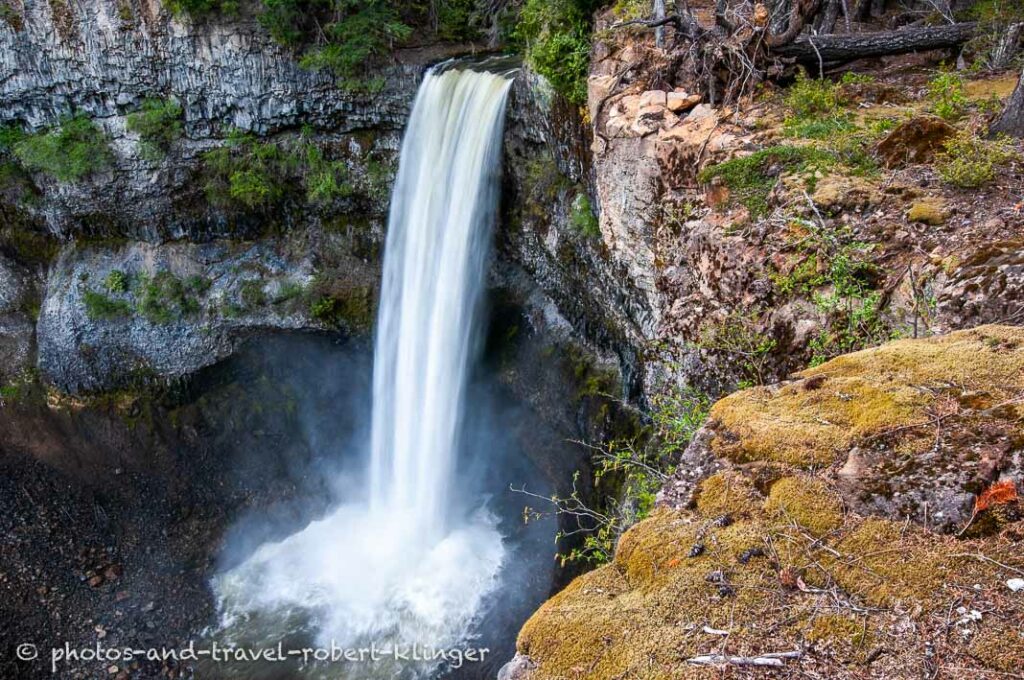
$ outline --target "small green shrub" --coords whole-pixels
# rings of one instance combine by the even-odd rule
[[[740,387],[765,384],[770,375],[771,358],[778,342],[761,328],[760,318],[756,312],[748,312],[737,309],[732,311],[728,316],[705,326],[697,343],[699,348],[720,354],[729,359],[740,372]]]
[[[207,198],[213,206],[225,208],[239,206],[254,210],[282,201],[291,185],[302,185],[310,202],[321,204],[353,195],[356,189],[349,177],[349,169],[345,160],[328,160],[321,149],[312,142],[306,133],[292,142],[273,142],[261,140],[252,135],[235,130],[230,133],[224,146],[207,152],[203,156],[204,187]],[[374,177],[371,161],[367,171],[368,178]]]
[[[205,192],[210,203],[219,207],[227,207],[236,203],[251,209],[267,205],[281,199],[284,194],[284,181],[290,170],[290,160],[276,144],[261,141],[252,136],[233,130],[224,146],[207,152],[203,155],[204,169],[206,175]]]
[[[353,331],[366,331],[371,328],[373,321],[372,291],[368,288],[355,288],[344,291],[338,291],[314,297],[310,303],[309,311],[311,317],[325,325],[337,328],[344,327]]]
[[[56,129],[31,135],[24,135],[13,144],[14,154],[25,168],[46,174],[61,182],[74,182],[79,181],[105,168],[110,164],[112,157],[106,136],[90,119],[84,116],[78,116],[67,120]]]
[[[863,74],[850,71],[844,73],[840,81],[840,85],[848,85],[852,86],[865,85],[873,84],[876,80],[875,77],[869,74]]]
[[[595,238],[600,236],[599,220],[594,213],[589,197],[585,192],[581,191],[576,196],[572,204],[570,221],[573,228],[579,233],[589,238]]]
[[[208,288],[208,282],[201,277],[191,277],[186,282],[168,271],[160,271],[153,275],[141,274],[137,276],[134,293],[137,300],[136,311],[153,324],[165,324],[197,314],[201,309],[197,298]]]
[[[165,99],[147,98],[143,102],[139,111],[128,114],[127,119],[127,125],[128,129],[139,134],[144,145],[152,152],[158,152],[165,153],[180,136],[182,131],[182,120],[183,110],[180,104],[172,99]]]
[[[949,71],[938,73],[928,84],[928,96],[933,112],[942,118],[948,120],[956,120],[963,116],[967,109],[969,102],[966,95],[965,84],[963,77],[957,73]]]
[[[110,320],[130,316],[133,308],[129,302],[110,298],[99,292],[91,290],[86,290],[83,295],[84,302],[87,316],[93,320]]]
[[[329,161],[325,159],[321,150],[313,144],[308,144],[305,153],[305,181],[307,197],[313,203],[324,203],[339,198],[348,197],[354,193],[354,188],[348,180],[349,172],[347,164],[341,160]]]
[[[129,290],[129,284],[127,275],[123,271],[117,270],[112,270],[105,279],[104,283],[106,288],[110,293],[117,294],[127,293]]]
[[[629,437],[616,440],[602,446],[591,446],[594,489],[592,500],[579,491],[579,472],[574,474],[571,492],[567,495],[541,496],[527,492],[524,487],[520,492],[546,504],[550,509],[546,511],[527,506],[523,513],[524,521],[529,522],[548,515],[560,516],[560,525],[570,527],[557,533],[556,542],[582,533],[583,540],[557,556],[563,566],[572,563],[595,565],[606,563],[612,558],[617,541],[626,530],[649,516],[655,505],[657,494],[674,471],[680,451],[684,450],[706,419],[712,402],[706,395],[691,389],[676,389],[654,397],[652,401],[651,426]]]
[[[986,185],[995,179],[998,168],[1013,159],[1016,154],[1012,145],[1004,139],[984,140],[969,131],[965,130],[947,140],[943,151],[936,160],[936,166],[942,178],[948,183],[963,188],[976,188]]]
[[[842,89],[840,85],[829,80],[823,79],[814,79],[807,76],[804,71],[798,73],[795,83],[787,91],[785,98],[785,103],[795,117],[799,119],[834,116],[844,103]]]
[[[263,282],[259,280],[246,280],[241,284],[240,297],[244,308],[251,310],[256,309],[265,305],[267,301]]]

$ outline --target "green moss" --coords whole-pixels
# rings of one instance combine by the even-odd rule
[[[263,281],[259,280],[247,280],[242,283],[240,291],[240,298],[245,309],[253,310],[263,306],[267,303],[267,298]]]
[[[166,153],[169,148],[181,136],[183,110],[180,104],[172,99],[147,98],[142,103],[140,110],[127,115],[126,122],[128,129],[140,135],[146,153],[153,155]]]
[[[819,480],[808,477],[788,477],[779,480],[772,485],[764,506],[769,516],[776,517],[785,522],[794,522],[815,536],[822,536],[836,530],[843,523],[843,508],[838,496]]]
[[[199,313],[200,307],[197,297],[206,291],[209,283],[201,277],[193,277],[185,281],[168,271],[162,270],[153,275],[141,274],[136,277],[134,292],[137,301],[136,310],[142,317],[155,324],[167,324]]]
[[[704,169],[697,175],[700,182],[707,183],[718,178],[730,191],[730,201],[742,203],[754,218],[762,216],[769,212],[768,196],[782,174],[804,172],[813,166],[828,167],[834,164],[834,159],[824,152],[815,148],[799,146],[776,146],[760,150],[750,155],[733,159]]]
[[[757,511],[760,505],[760,497],[747,477],[731,472],[720,472],[702,481],[696,498],[697,508],[702,515],[713,518],[723,516],[737,517],[747,516]]]
[[[353,332],[367,332],[373,325],[373,291],[368,287],[355,287],[347,290],[333,290],[330,294],[317,296],[312,299],[309,306],[309,312],[311,317],[325,325],[333,327],[344,327]]]
[[[24,20],[20,12],[7,0],[0,0],[0,21],[6,22],[14,31],[19,32],[24,29]]]
[[[866,652],[875,644],[877,637],[875,623],[864,617],[857,617],[839,614],[824,614],[814,617],[805,627],[805,638],[820,648],[825,647],[854,663],[862,662]]]
[[[25,136],[13,144],[13,152],[23,166],[30,170],[46,174],[61,182],[77,182],[109,166],[112,158],[106,135],[86,116],[77,116],[63,122],[57,129]]]
[[[577,232],[588,238],[596,238],[600,236],[600,231],[598,218],[594,213],[590,200],[586,193],[580,191],[577,195],[572,204],[572,210],[570,218],[570,223]]]
[[[130,316],[132,312],[132,305],[127,301],[111,298],[94,290],[87,290],[82,294],[87,316],[94,320],[111,320]]]

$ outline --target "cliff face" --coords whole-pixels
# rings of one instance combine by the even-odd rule
[[[199,154],[219,144],[231,128],[266,136],[311,125],[320,144],[339,144],[345,132],[372,130],[375,145],[393,154],[425,63],[416,57],[382,70],[383,89],[372,95],[356,95],[340,89],[331,74],[304,70],[251,19],[198,23],[174,18],[155,1],[134,6],[113,0],[95,0],[81,5],[59,1],[25,4],[17,28],[0,22],[0,122],[16,121],[35,127],[52,125],[73,114],[87,114],[110,136],[115,158],[110,169],[74,186],[45,183],[42,204],[29,211],[57,236],[122,236],[151,241],[181,238],[237,235],[238,222],[251,226],[252,219],[233,219],[189,205],[197,194],[192,182]],[[182,104],[185,134],[163,159],[147,159],[140,149],[138,136],[126,130],[126,114],[137,109],[146,97],[173,97]]]
[[[110,140],[111,163],[81,180],[67,184],[33,172],[27,191],[4,193],[3,213],[9,237],[10,268],[25,259],[22,232],[57,252],[21,277],[10,277],[6,317],[4,381],[17,380],[31,364],[35,344],[42,376],[64,392],[103,391],[145,380],[180,379],[231,354],[241,341],[257,332],[280,329],[336,329],[357,334],[367,331],[375,303],[388,198],[404,125],[425,67],[459,48],[444,45],[401,53],[374,74],[380,87],[371,94],[344,89],[329,73],[305,71],[251,18],[197,22],[173,17],[156,2],[137,6],[112,0],[96,0],[85,5],[35,2],[19,9],[15,22],[0,24],[0,121],[43,131],[74,114],[89,116]],[[534,190],[522,168],[547,149],[559,149],[552,181],[574,189],[558,192],[548,214],[539,214],[525,230],[504,230],[493,285],[531,309],[538,333],[569,323],[556,337],[594,337],[610,361],[632,362],[627,319],[600,320],[622,295],[612,276],[600,293],[588,288],[592,267],[573,264],[585,240],[569,233],[565,245],[552,240],[557,231],[568,232],[573,200],[586,195],[588,159],[578,112],[558,102],[541,81],[525,75],[518,81],[509,114],[506,173],[508,215],[517,213],[516,201]],[[251,134],[256,144],[315,152],[342,165],[346,191],[325,201],[311,202],[302,192],[302,172],[275,181],[286,186],[277,200],[255,206],[210,203],[204,191],[211,178],[205,153],[231,145],[230,131]],[[176,99],[182,106],[182,134],[161,154],[148,153],[141,136],[128,129],[127,117],[151,97]],[[27,331],[37,316],[35,340]],[[546,247],[536,235],[548,232]],[[561,317],[554,327],[543,319]]]

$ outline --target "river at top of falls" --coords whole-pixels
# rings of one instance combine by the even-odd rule
[[[480,504],[467,506],[452,494],[468,378],[476,352],[485,269],[498,198],[504,110],[511,81],[508,75],[447,65],[431,70],[420,87],[406,132],[390,212],[375,345],[368,499],[350,500],[286,539],[263,544],[239,565],[213,579],[225,632],[243,639],[259,621],[265,638],[276,628],[286,634],[291,621],[302,619],[320,645],[341,647],[418,645],[441,650],[464,645],[484,600],[496,586],[506,552],[494,516]],[[322,677],[405,677],[428,673],[439,665],[437,661],[414,664],[393,661],[349,672],[333,671]]]

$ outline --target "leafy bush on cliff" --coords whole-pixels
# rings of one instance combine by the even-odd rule
[[[86,290],[83,295],[87,317],[93,320],[110,320],[129,316],[133,309],[129,302],[112,298],[94,290]]]
[[[142,141],[147,151],[165,153],[169,148],[181,135],[183,109],[177,101],[170,99],[147,98],[143,102],[139,111],[128,114],[126,121],[128,129],[139,134]]]
[[[600,447],[591,447],[594,478],[594,498],[589,498],[577,488],[580,472],[574,474],[572,490],[568,495],[539,496],[522,489],[517,491],[549,505],[548,511],[526,506],[523,514],[525,522],[533,521],[549,514],[561,516],[564,529],[558,532],[556,540],[580,537],[568,550],[557,555],[563,565],[577,563],[595,566],[611,561],[619,539],[627,529],[649,517],[655,506],[656,495],[674,471],[680,455],[706,420],[712,402],[706,395],[691,389],[673,389],[653,397],[650,426],[632,437],[620,439]]]
[[[590,19],[597,3],[587,0],[527,0],[521,11],[514,37],[524,45],[527,62],[531,67],[550,81],[556,90],[573,103],[581,105],[585,104],[587,96],[586,82],[588,73],[591,42],[591,30]]]
[[[107,167],[112,157],[105,134],[86,116],[80,115],[63,122],[58,128],[43,132],[23,136],[13,144],[14,155],[26,169],[44,173],[61,182],[76,182]]]
[[[348,167],[344,160],[328,160],[320,148],[310,141],[307,133],[290,142],[274,142],[261,140],[253,135],[234,130],[229,135],[224,146],[207,152],[203,155],[206,195],[211,204],[221,208],[240,207],[252,209],[273,204],[283,199],[290,184],[304,187],[308,201],[322,203],[352,195],[355,190],[349,179]]]

